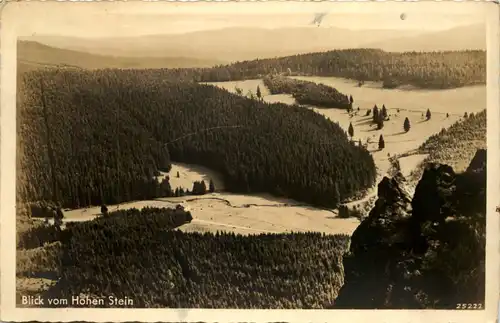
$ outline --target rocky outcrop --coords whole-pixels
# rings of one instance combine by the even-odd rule
[[[427,165],[421,179],[416,187],[414,196],[412,202],[413,211],[412,215],[414,220],[421,223],[425,221],[440,222],[444,221],[447,217],[452,215],[451,204],[452,197],[456,189],[455,184],[456,175],[451,166],[431,163]]]
[[[487,160],[486,149],[480,149],[478,150],[477,150],[475,155],[469,165],[466,171],[467,172],[473,172],[477,173],[482,172],[486,173],[486,162]]]
[[[390,232],[398,231],[399,220],[407,218],[408,214],[411,209],[411,199],[404,187],[405,180],[401,174],[399,174],[391,179],[384,177],[378,186],[378,198],[368,217],[362,222],[352,236],[351,243],[351,253],[365,252],[373,249],[377,249],[382,245],[387,245],[392,240],[398,240]]]
[[[424,308],[454,308],[457,302],[484,303],[484,263],[485,221],[486,151],[478,151],[466,172],[457,175],[450,166],[428,163],[411,199],[405,188],[405,180],[402,175],[398,174],[392,178],[385,178],[378,184],[378,199],[368,216],[353,233],[349,252],[344,257],[345,282],[333,307],[357,309],[380,308],[392,309],[403,308],[413,309]]]

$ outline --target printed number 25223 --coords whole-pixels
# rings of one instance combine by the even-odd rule
[[[469,309],[473,310],[482,309],[482,304],[480,303],[459,303],[456,305],[456,309]]]

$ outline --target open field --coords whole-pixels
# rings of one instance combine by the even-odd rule
[[[449,90],[396,89],[383,89],[381,83],[368,82],[360,88],[355,81],[346,79],[330,77],[292,77],[292,78],[320,83],[334,87],[342,93],[354,96],[354,112],[359,106],[360,110],[353,118],[343,109],[326,109],[319,107],[311,107],[317,112],[336,122],[347,132],[350,122],[354,129],[353,141],[361,140],[363,144],[368,143],[367,147],[372,153],[377,169],[377,183],[387,174],[390,167],[389,156],[397,156],[414,152],[432,135],[440,132],[443,128],[447,128],[456,122],[463,119],[464,113],[477,113],[486,108],[486,86],[471,86]],[[219,82],[209,83],[226,89],[234,93],[236,87],[240,88],[245,96],[250,91],[255,94],[257,86],[261,89],[264,101],[272,103],[279,102],[293,105],[295,101],[291,95],[285,94],[271,95],[262,80],[246,80],[242,81]],[[375,125],[371,121],[373,116],[365,116],[368,109],[372,109],[375,104],[380,108],[385,104],[390,120],[385,122],[383,129],[377,130]],[[425,156],[403,157],[400,162],[403,175],[408,176],[424,160]],[[351,206],[364,202],[376,194],[376,189],[371,189],[365,198],[347,204]],[[403,127],[405,117],[410,119],[411,128],[409,132],[405,133]],[[385,146],[384,150],[378,150],[378,142],[380,134],[384,136]],[[432,118],[427,121],[422,116],[428,109],[432,112]]]
[[[168,175],[169,177],[170,184],[173,189],[178,188],[182,188],[185,190],[191,190],[193,186],[193,182],[204,180],[207,185],[211,179],[214,183],[216,191],[224,190],[224,182],[221,176],[216,172],[206,167],[198,165],[192,165],[184,163],[174,163],[169,173],[161,172],[161,176],[157,176],[160,182],[164,177]],[[177,172],[180,175],[177,178]]]
[[[218,192],[201,196],[190,196],[166,198],[125,203],[108,207],[110,211],[134,208],[141,209],[145,207],[175,207],[178,203],[190,211],[193,217],[193,221],[180,227],[181,230],[188,232],[196,231],[205,232],[228,231],[243,234],[276,233],[316,231],[331,234],[351,234],[359,224],[359,220],[354,218],[346,219],[337,218],[335,211],[311,207],[293,200],[274,197],[268,194],[252,195],[234,194],[223,192]],[[180,186],[191,189],[194,181],[211,179],[215,182],[216,190],[221,187],[222,179],[215,173],[203,167],[184,164],[174,163],[170,172],[172,187]],[[77,222],[91,220],[101,215],[100,206],[64,211],[65,222]],[[175,177],[178,171],[180,178]]]

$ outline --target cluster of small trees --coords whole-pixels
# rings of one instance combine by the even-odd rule
[[[348,206],[344,204],[339,206],[338,211],[338,217],[341,218],[349,218],[353,217],[358,219],[361,220],[364,218],[363,210],[362,210],[356,206],[354,206],[351,210]]]
[[[227,190],[237,192],[268,192],[323,206],[335,207],[340,200],[374,184],[376,171],[373,159],[366,150],[351,143],[341,127],[313,111],[296,106],[266,103],[235,95],[214,86],[164,81],[162,70],[108,70],[90,71],[50,69],[26,73],[18,104],[20,124],[18,134],[20,141],[18,184],[19,201],[47,200],[60,202],[63,207],[80,207],[175,195],[167,179],[162,183],[157,182],[158,171],[170,172],[171,160],[202,165],[220,172],[225,179]]]
[[[207,192],[211,193],[215,192],[215,186],[213,180],[210,180],[208,190],[204,180],[200,180],[202,181],[197,181],[193,182],[193,187],[191,191],[188,190],[181,187],[176,188],[174,192],[174,196],[179,197],[177,196],[194,195],[203,195],[207,193]]]
[[[299,104],[308,104],[322,107],[346,109],[349,111],[352,109],[353,98],[341,93],[334,88],[323,84],[318,84],[313,82],[297,80],[286,77],[269,75],[263,78],[264,83],[272,94],[280,94],[282,93],[291,94]]]
[[[318,233],[267,234],[243,236],[232,233],[187,233],[170,229],[190,220],[190,213],[180,210],[152,209],[113,212],[106,218],[71,225],[63,242],[64,251],[61,278],[58,284],[51,292],[51,297],[70,297],[84,292],[96,295],[114,295],[121,298],[126,296],[133,299],[136,307],[192,308],[323,308],[332,304],[342,284],[342,255],[346,250],[349,239],[348,235],[326,235]]]
[[[189,190],[185,190],[185,189],[181,187],[177,187],[174,192],[174,196],[177,197],[188,195],[190,193]]]
[[[381,130],[384,126],[384,121],[389,120],[389,115],[387,109],[383,103],[381,110],[375,103],[373,108],[367,110],[365,116],[372,116],[372,122],[377,126],[377,130]],[[403,125],[404,132],[409,132],[411,128],[411,124],[409,118],[405,117]],[[380,150],[385,149],[385,143],[382,133],[379,138],[379,142],[378,145]],[[351,122],[348,128],[348,133],[352,140],[354,136],[354,128]],[[426,120],[430,120],[432,115],[428,108],[425,115]],[[358,145],[361,146],[361,140]],[[398,108],[398,114],[400,111]]]
[[[204,181],[195,181],[193,185],[192,195],[202,195],[206,194],[207,189]]]
[[[379,130],[383,128],[384,124],[384,121],[388,120],[388,113],[386,108],[384,104],[382,107],[383,108],[379,110],[379,109],[376,104],[373,108],[372,119],[373,121],[376,125]]]

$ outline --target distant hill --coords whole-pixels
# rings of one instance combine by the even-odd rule
[[[275,29],[253,28],[230,28],[215,30],[210,30],[180,34],[149,35],[138,37],[104,38],[95,39],[63,37],[59,36],[37,36],[29,39],[52,46],[104,55],[115,55],[135,57],[149,56],[154,57],[160,57],[166,55],[180,57],[193,57],[203,59],[213,59],[227,61],[234,61],[249,60],[259,58],[272,58],[282,56],[324,51],[336,49],[364,47],[368,39],[372,41],[384,41],[391,38],[422,34],[418,31],[384,30],[352,30],[337,28],[322,28],[314,26]]]
[[[420,51],[486,49],[485,25],[469,25],[443,31],[427,32],[415,30],[353,30],[333,27],[327,28],[312,26],[274,29],[256,28],[230,28],[193,32],[182,34],[162,34],[131,37],[97,38],[82,38],[48,35],[37,35],[27,39],[55,47],[108,56],[135,57],[172,57],[200,59],[202,64],[207,60],[229,62],[277,57],[350,48],[375,48],[387,51]],[[183,60],[179,59],[182,66]]]
[[[462,26],[448,30],[403,37],[396,37],[391,39],[379,41],[373,41],[365,45],[370,48],[379,48],[384,50],[393,52],[416,51],[427,51],[462,50],[472,49],[475,50],[486,50],[486,31],[484,25],[472,25],[468,26]]]
[[[33,41],[19,41],[17,50],[18,56],[18,63],[25,69],[30,69],[37,66],[59,66],[76,67],[89,69],[108,68],[172,68],[195,67],[208,67],[221,64],[220,61],[181,57],[124,57],[100,55],[66,49],[52,47]]]

